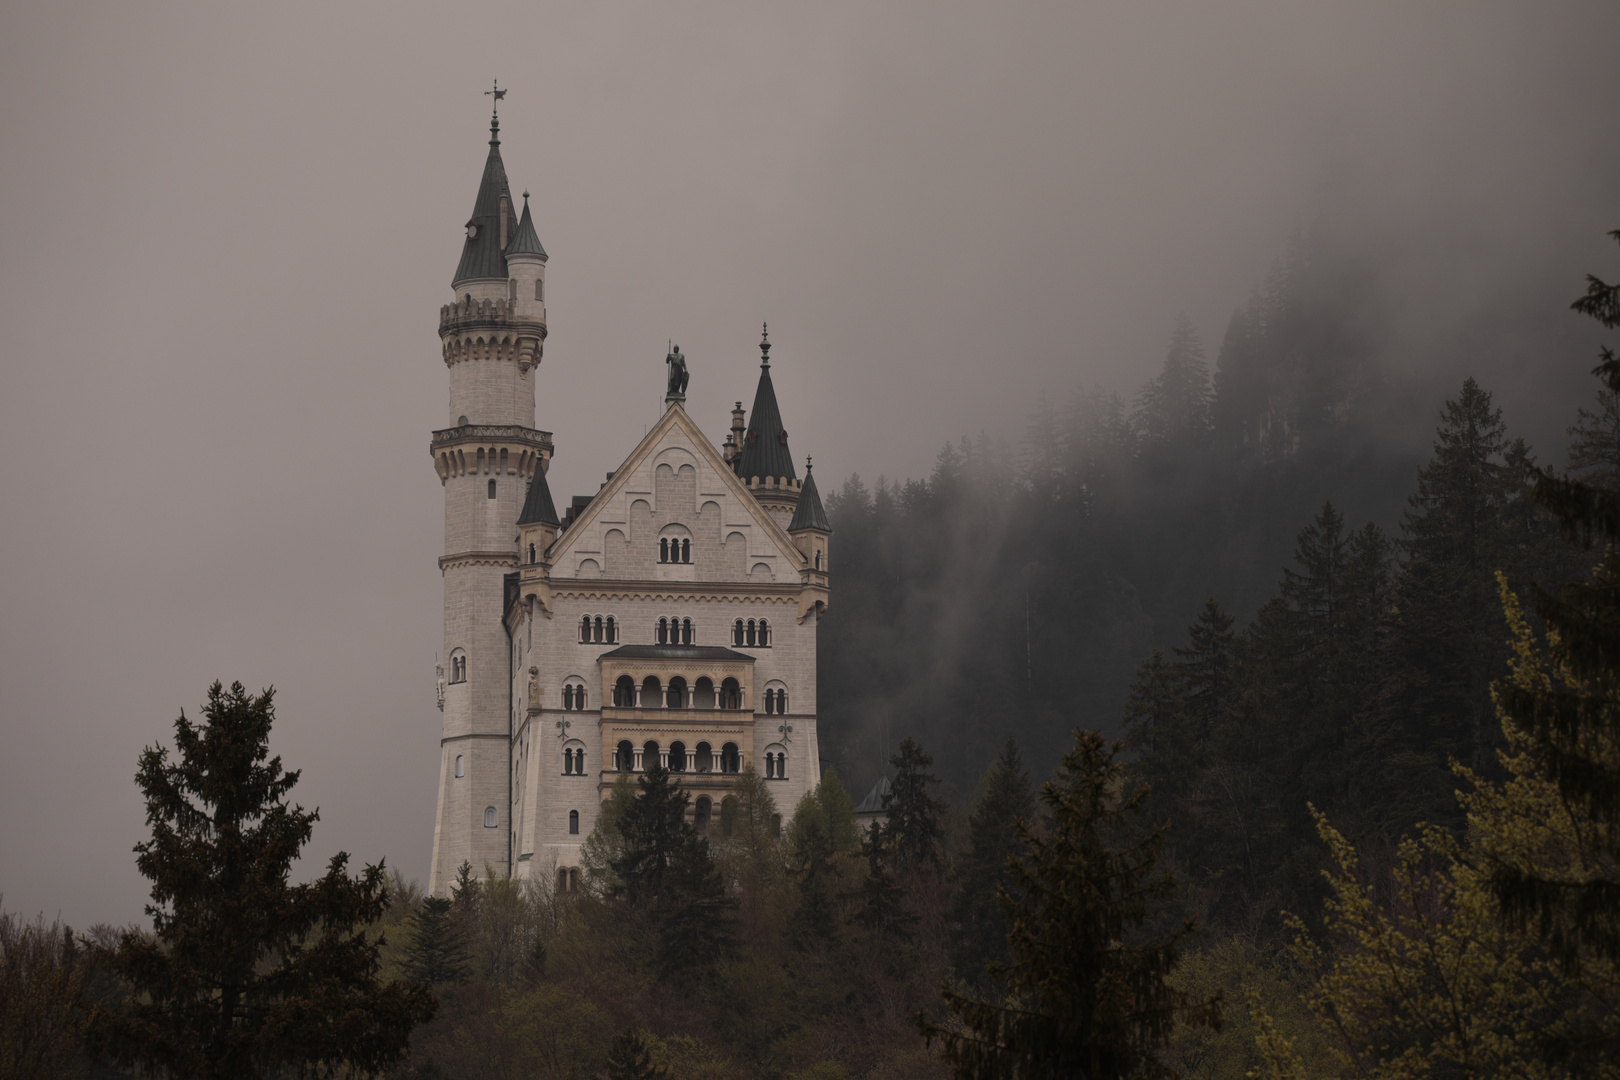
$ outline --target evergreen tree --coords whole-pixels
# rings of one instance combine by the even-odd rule
[[[944,819],[948,806],[931,792],[939,783],[938,777],[926,771],[934,762],[909,735],[889,762],[896,769],[890,792],[883,797],[883,806],[887,814],[887,832],[892,840],[896,860],[900,866],[910,868],[938,867],[942,854]]]
[[[801,800],[787,831],[789,866],[795,882],[797,895],[792,920],[792,934],[801,946],[830,940],[836,936],[839,916],[836,888],[841,878],[839,855],[860,846],[860,835],[850,798],[832,769],[827,768],[816,788]]]
[[[1142,389],[1132,423],[1138,434],[1140,451],[1150,464],[1165,464],[1186,459],[1205,447],[1210,429],[1211,390],[1203,346],[1190,320],[1184,314],[1177,317],[1166,358],[1160,372]]]
[[[898,857],[893,823],[872,822],[862,842],[862,853],[868,864],[861,886],[850,896],[857,902],[850,921],[866,931],[880,946],[885,944],[904,945],[913,940],[916,918],[904,907],[905,891],[896,879],[895,867]]]
[[[1531,735],[1534,759],[1558,790],[1562,808],[1579,827],[1582,855],[1578,869],[1504,861],[1493,869],[1492,886],[1505,912],[1516,920],[1533,924],[1559,957],[1578,970],[1588,953],[1612,961],[1620,960],[1620,849],[1620,611],[1620,494],[1602,483],[1541,473],[1536,478],[1535,499],[1555,514],[1565,535],[1586,545],[1603,544],[1602,559],[1586,581],[1564,585],[1555,592],[1538,590],[1536,607],[1549,632],[1550,673],[1538,682],[1503,680],[1494,687],[1507,718]],[[1610,329],[1620,328],[1620,286],[1588,276],[1588,292],[1572,306]],[[1620,356],[1604,345],[1595,372],[1609,394],[1620,394]]]
[[[1175,891],[1172,880],[1154,869],[1163,836],[1157,829],[1135,837],[1128,832],[1147,795],[1143,789],[1120,795],[1121,768],[1112,749],[1098,733],[1079,731],[1057,781],[1043,785],[1040,800],[1051,816],[1043,835],[1026,823],[1017,829],[1026,849],[1013,870],[1014,891],[1002,894],[1013,962],[992,968],[1006,995],[990,1001],[972,999],[947,987],[942,993],[955,1023],[941,1026],[918,1014],[918,1024],[931,1045],[937,1040],[959,1078],[1132,1077],[1168,1074],[1155,1058],[1178,1022],[1220,1024],[1220,1000],[1195,1003],[1166,982],[1179,960],[1179,940],[1192,926],[1143,941],[1139,933],[1153,905]]]
[[[462,982],[468,973],[468,952],[465,923],[453,910],[453,901],[444,897],[425,897],[412,917],[401,965],[410,979],[431,985]]]
[[[318,814],[286,801],[299,776],[268,756],[273,692],[251,696],[238,683],[225,690],[218,681],[210,688],[200,727],[182,715],[175,723],[176,761],[165,747],[149,747],[142,753],[136,778],[145,798],[152,838],[136,846],[138,868],[152,882],[151,935],[128,930],[107,957],[108,966],[135,991],[128,1000],[99,1014],[91,1034],[94,1047],[120,1064],[173,1077],[251,1078],[291,1071],[382,1070],[406,1056],[411,1028],[430,1019],[437,1005],[426,985],[378,982],[380,940],[369,939],[364,928],[381,917],[387,905],[387,883],[380,863],[351,878],[344,852],[332,857],[322,878],[305,885],[289,884],[290,865],[310,838]]]
[[[1009,862],[1019,850],[1015,822],[1030,818],[1034,809],[1033,796],[1017,742],[1009,735],[999,758],[990,765],[980,783],[968,821],[969,845],[956,870],[957,892],[952,911],[955,928],[952,957],[959,976],[977,982],[989,963],[1007,960],[1006,929],[997,896],[1011,885]]]
[[[669,1076],[668,1070],[654,1064],[651,1048],[635,1029],[627,1029],[615,1038],[607,1060],[607,1080],[666,1080]]]
[[[1578,410],[1576,423],[1566,430],[1570,440],[1567,452],[1567,468],[1587,484],[1611,490],[1620,489],[1620,394],[1603,384],[1596,394],[1596,407],[1593,411],[1583,407]]]
[[[663,893],[671,868],[689,837],[695,836],[695,829],[686,819],[690,796],[664,767],[652,763],[639,778],[636,798],[623,811],[617,822],[623,848],[611,867],[618,882],[617,891],[634,903],[653,900]]]

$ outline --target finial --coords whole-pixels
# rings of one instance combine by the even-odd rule
[[[526,204],[530,195],[529,191],[526,188],[523,193],[523,197]]]
[[[493,83],[493,90],[483,92],[487,96],[493,96],[492,110],[491,141],[492,145],[499,143],[498,134],[499,127],[498,120],[498,103],[506,96],[507,90],[499,88],[497,78]]]
[[[769,369],[769,351],[771,346],[768,340],[768,325],[762,322],[762,339],[760,345],[762,356],[762,369]]]
[[[809,477],[811,470],[811,464],[812,460],[811,456],[807,455],[806,462],[806,476]]]

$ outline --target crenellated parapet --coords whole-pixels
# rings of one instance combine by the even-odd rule
[[[500,299],[476,300],[469,296],[442,307],[439,331],[443,344],[443,356],[447,365],[478,359],[508,360],[516,362],[526,371],[540,362],[547,330],[544,320],[519,316],[514,302]]]
[[[544,469],[549,462],[553,448],[551,433],[515,425],[468,425],[433,431],[431,448],[437,473],[443,483],[453,476],[475,475],[514,475],[525,479],[533,477],[536,468]]]

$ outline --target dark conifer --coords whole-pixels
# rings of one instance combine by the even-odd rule
[[[468,972],[468,947],[465,922],[453,909],[453,900],[443,897],[425,897],[411,918],[403,959],[404,970],[410,978],[431,985],[462,982]]]
[[[938,778],[927,771],[934,761],[909,735],[889,762],[896,770],[889,793],[882,798],[895,857],[899,865],[908,868],[937,867],[941,858],[946,804],[932,793],[939,782]]]
[[[250,1079],[290,1071],[378,1071],[404,1059],[412,1026],[430,1020],[437,1005],[425,984],[378,982],[380,939],[369,939],[364,929],[386,911],[388,894],[382,865],[368,866],[357,879],[347,874],[347,854],[335,854],[322,877],[306,885],[289,884],[290,866],[309,839],[318,814],[286,801],[300,774],[283,772],[279,758],[267,757],[273,716],[272,691],[252,697],[238,683],[225,690],[218,681],[211,687],[200,727],[182,715],[175,723],[176,761],[165,747],[148,747],[142,754],[136,779],[144,795],[152,838],[136,846],[138,868],[152,881],[152,934],[126,932],[106,961],[134,992],[129,999],[99,1015],[91,1036],[94,1047],[122,1065],[174,1077]]]
[[[628,1029],[614,1038],[607,1062],[607,1080],[668,1080],[668,1070],[654,1064],[651,1048],[636,1030]]]
[[[1007,960],[1006,928],[998,899],[999,893],[1010,886],[1009,862],[1019,850],[1015,823],[1032,816],[1034,800],[1017,742],[1009,735],[999,758],[985,771],[968,818],[969,845],[956,870],[958,892],[952,909],[955,928],[952,956],[958,975],[973,982],[982,978],[988,963]]]
[[[1172,894],[1174,883],[1154,869],[1163,835],[1155,829],[1140,837],[1128,834],[1147,794],[1141,787],[1121,798],[1115,751],[1096,732],[1079,732],[1058,778],[1042,787],[1040,801],[1051,816],[1043,836],[1027,824],[1018,828],[1026,849],[1013,868],[1014,890],[1002,895],[1013,962],[991,969],[1006,994],[993,1000],[974,1000],[947,987],[942,993],[955,1023],[938,1025],[919,1014],[918,1023],[930,1044],[937,1042],[959,1078],[1114,1078],[1169,1075],[1156,1058],[1177,1023],[1220,1024],[1220,1000],[1196,1002],[1166,982],[1179,960],[1179,940],[1193,925],[1145,942],[1138,937],[1153,904]]]
[[[867,871],[860,887],[849,895],[857,902],[850,920],[883,943],[908,944],[914,936],[915,916],[905,908],[905,890],[896,879],[895,870],[897,855],[895,844],[896,835],[891,824],[878,821],[871,824],[862,842],[862,853],[867,862]]]

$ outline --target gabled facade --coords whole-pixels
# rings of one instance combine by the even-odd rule
[[[820,776],[816,721],[816,632],[829,595],[827,522],[812,479],[797,480],[769,373],[767,340],[752,425],[744,426],[740,406],[724,451],[715,447],[685,412],[683,393],[670,393],[664,414],[594,496],[577,500],[561,520],[544,475],[553,450],[550,434],[534,429],[534,384],[545,336],[543,251],[527,204],[514,216],[493,125],[491,149],[454,285],[458,295],[440,317],[451,384],[452,428],[434,433],[435,462],[446,493],[445,646],[450,678],[440,677],[444,721],[439,806],[429,891],[443,895],[460,865],[576,886],[581,845],[595,825],[600,804],[617,779],[659,764],[692,792],[694,821],[718,839],[726,829],[725,803],[745,767],[766,778],[785,819]]]

